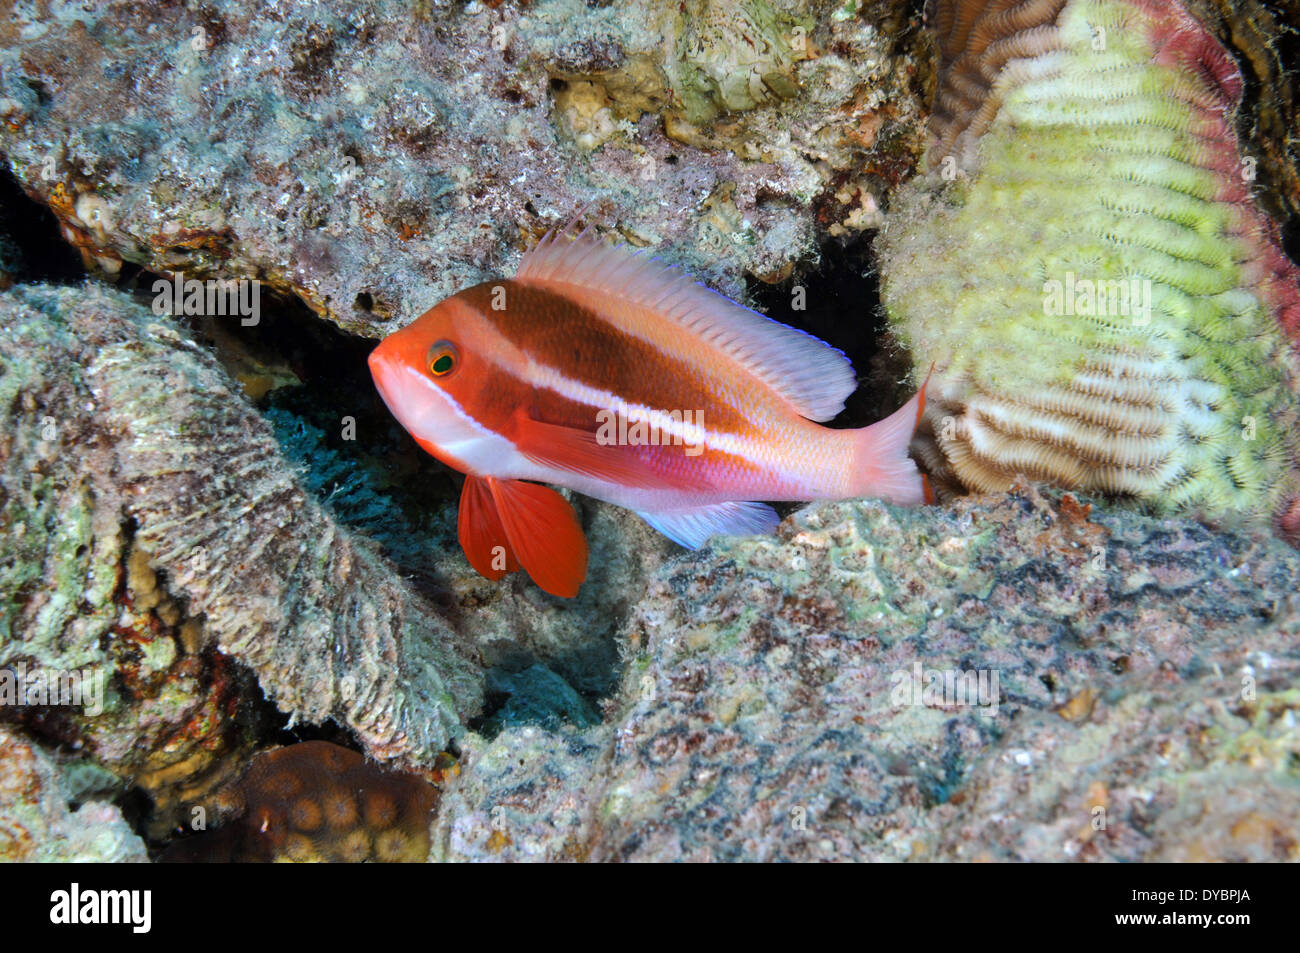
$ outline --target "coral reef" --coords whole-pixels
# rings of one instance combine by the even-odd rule
[[[258,754],[239,783],[219,795],[219,807],[228,819],[219,829],[176,842],[164,857],[166,861],[240,862],[412,862],[425,860],[429,847],[428,819],[436,801],[436,789],[424,779],[382,768],[353,751],[322,741],[311,741]]]
[[[921,84],[913,61],[904,0],[876,4],[844,16],[835,0],[699,0],[590,6],[580,0],[491,5],[351,0],[331,5],[221,0],[198,7],[117,1],[94,5],[21,5],[0,26],[0,147],[25,190],[52,207],[93,271],[112,276],[133,261],[159,273],[256,278],[301,296],[314,310],[354,332],[380,338],[463,286],[511,271],[525,246],[599,195],[601,217],[635,245],[653,245],[734,296],[745,273],[776,281],[817,256],[817,239],[831,230],[851,235],[876,225],[884,191],[911,174],[920,145]]]
[[[1298,212],[1295,0],[930,0],[926,31],[914,0],[469,1],[75,3],[15,3],[0,28],[0,199],[0,494],[0,860],[146,860],[210,861],[1011,860],[1300,860],[1300,555],[1263,531],[1268,520],[1300,540],[1300,292],[1271,220]],[[521,253],[592,200],[597,226],[863,355],[864,386],[846,416],[881,417],[909,367],[935,370],[919,452],[946,490],[1000,490],[914,510],[856,501],[791,508],[777,535],[717,540],[685,555],[629,512],[574,496],[590,546],[590,573],[577,599],[556,600],[518,577],[494,584],[469,569],[456,542],[457,477],[429,461],[386,415],[364,368],[368,347],[452,292],[514,271]],[[160,315],[145,295],[155,277],[258,279],[262,313]],[[898,347],[877,351],[868,267],[876,269]],[[1128,280],[1136,315],[1098,309]],[[49,207],[63,263],[31,223]],[[839,263],[840,282],[811,282],[819,258]],[[1046,301],[1052,280],[1076,297],[1058,314]],[[1142,506],[1112,508],[1085,492],[1137,496]],[[793,278],[821,303],[782,304]]]
[[[231,701],[225,665],[203,650],[211,647],[249,667],[265,695],[298,720],[317,723],[331,718],[353,730],[372,756],[428,764],[481,706],[482,678],[476,655],[364,540],[345,530],[302,488],[266,425],[213,360],[176,325],[117,294],[89,287],[76,289],[18,287],[0,296],[0,318],[6,327],[0,388],[14,418],[0,445],[3,480],[3,661],[109,677],[107,712],[124,705],[125,723],[97,732],[93,717],[62,740],[95,741],[98,755],[139,779],[153,777],[178,783],[193,776],[195,748],[221,748]]]
[[[814,504],[783,523],[779,538],[723,540],[664,566],[623,632],[628,668],[603,726],[581,732],[512,727],[490,740],[466,736],[461,771],[446,787],[434,825],[433,858],[441,860],[846,860],[1015,859],[1019,860],[1300,859],[1294,826],[1300,783],[1296,770],[1300,613],[1294,590],[1300,555],[1271,537],[1218,534],[1190,521],[1152,519],[1124,511],[1098,515],[1072,497],[1021,488],[1006,497],[964,500],[947,509],[900,510],[869,503]],[[955,691],[949,675],[980,690],[980,697]]]
[[[0,860],[7,862],[146,862],[144,843],[131,830],[115,806],[99,801],[82,804],[74,810],[70,805],[70,793],[57,765],[38,746],[0,725]]]
[[[1161,512],[1179,509],[1213,520],[1276,521],[1282,533],[1300,541],[1300,273],[1281,251],[1276,227],[1259,212],[1251,193],[1256,163],[1239,148],[1233,124],[1244,84],[1232,57],[1177,1],[1085,0],[987,5],[946,0],[930,4],[941,38],[944,65],[931,128],[930,173],[895,196],[891,222],[879,239],[883,297],[893,326],[922,376],[935,367],[920,454],[943,481],[982,491],[1005,490],[1021,475],[1083,490],[1135,496]]]

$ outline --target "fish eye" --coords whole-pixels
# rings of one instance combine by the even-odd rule
[[[448,341],[439,341],[429,350],[427,366],[430,374],[435,377],[443,377],[450,373],[455,368],[457,361],[457,353],[453,344]]]

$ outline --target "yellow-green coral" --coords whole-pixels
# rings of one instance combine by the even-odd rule
[[[940,137],[929,178],[901,194],[881,243],[883,294],[892,324],[922,374],[934,363],[926,458],[939,473],[978,491],[1005,489],[1019,474],[1072,487],[1138,496],[1160,510],[1186,507],[1213,519],[1235,514],[1263,520],[1283,512],[1297,491],[1297,359],[1279,317],[1283,302],[1295,300],[1295,270],[1281,261],[1269,228],[1251,203],[1231,125],[1241,81],[1223,50],[1176,4],[1154,5],[1141,0],[1071,0],[1050,27],[1009,39],[1025,58],[1006,61],[965,134]]]

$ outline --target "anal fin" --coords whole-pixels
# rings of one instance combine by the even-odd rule
[[[689,549],[699,549],[709,537],[716,535],[738,536],[768,534],[774,532],[781,519],[769,505],[753,502],[728,501],[721,503],[681,510],[639,511],[639,515],[652,527],[675,542]]]

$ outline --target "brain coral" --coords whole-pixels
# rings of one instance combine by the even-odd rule
[[[1259,212],[1251,195],[1255,163],[1239,149],[1233,126],[1244,86],[1237,66],[1221,45],[1180,3],[1143,0],[1039,0],[1032,2],[930,0],[929,17],[938,30],[943,58],[926,175],[902,191],[879,243],[884,298],[892,326],[920,369],[937,368],[920,451],[940,479],[982,492],[1006,489],[1020,474],[1070,487],[1138,497],[1158,511],[1185,509],[1208,519],[1273,520],[1290,539],[1300,534],[1297,439],[1300,307],[1296,268],[1281,252],[1275,226]]]

